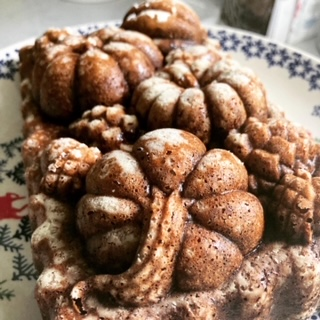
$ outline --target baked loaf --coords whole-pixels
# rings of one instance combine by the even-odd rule
[[[319,146],[305,130],[289,121],[269,100],[263,84],[253,72],[222,52],[219,45],[209,39],[196,14],[179,1],[144,1],[130,9],[123,20],[122,28],[111,27],[98,30],[88,35],[75,35],[67,30],[52,29],[20,51],[20,69],[24,142],[22,151],[30,200],[29,215],[33,231],[31,243],[34,262],[40,274],[35,293],[43,317],[49,319],[303,319],[309,317],[317,307],[320,298],[319,249],[320,195]]]
[[[129,150],[131,149],[132,144],[139,135],[140,131],[138,121],[136,116],[127,114],[124,106],[120,105],[116,105],[109,107],[98,105],[83,113],[82,117],[74,121],[69,127],[71,135],[77,139],[90,145],[98,147],[103,152],[105,152],[116,149]]]
[[[155,0],[148,0],[134,5],[125,15],[121,27],[128,30],[133,30],[141,32],[151,37],[158,46],[162,52],[167,53],[174,48],[194,44],[200,44],[207,40],[207,33],[198,16],[189,6],[182,2],[173,0],[167,0],[163,1]]]

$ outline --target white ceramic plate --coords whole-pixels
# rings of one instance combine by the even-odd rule
[[[26,215],[27,193],[24,180],[22,160],[20,156],[22,120],[20,114],[20,102],[18,64],[18,49],[28,43],[34,43],[32,39],[7,48],[0,51],[0,319],[37,319],[41,317],[34,299],[33,293],[37,274],[33,265],[29,243],[31,232]],[[266,86],[271,101],[279,105],[290,119],[301,124],[310,130],[312,135],[319,140],[320,136],[320,68],[319,61],[313,57],[255,35],[229,28],[211,27],[209,34],[220,41],[224,50],[230,52],[232,56],[243,64],[253,69]],[[81,33],[90,32],[106,25],[106,23],[100,23],[95,25],[86,25],[73,28]],[[312,319],[319,319],[319,313],[316,312]]]

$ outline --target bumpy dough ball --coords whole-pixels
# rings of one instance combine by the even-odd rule
[[[40,183],[40,190],[49,195],[54,195],[59,198],[67,199],[70,197],[76,197],[81,195],[85,190],[85,182],[86,176],[91,167],[101,157],[101,153],[96,147],[90,147],[71,138],[64,138],[54,139],[44,150],[41,155],[40,163],[43,176]]]
[[[126,114],[125,107],[121,105],[107,106],[98,105],[90,110],[85,111],[80,119],[78,119],[69,126],[71,133],[75,138],[89,145],[98,147],[103,152],[107,152],[115,149],[130,150],[135,138],[138,136],[139,130],[139,125],[135,115]]]

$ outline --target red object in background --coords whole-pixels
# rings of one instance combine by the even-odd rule
[[[0,196],[0,220],[3,219],[21,219],[22,216],[18,214],[20,213],[29,205],[27,204],[26,204],[20,208],[15,208],[13,203],[18,200],[21,200],[27,198],[24,196],[19,196],[18,194],[14,193],[7,193],[6,195],[2,196]]]

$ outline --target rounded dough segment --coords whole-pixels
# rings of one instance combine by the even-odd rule
[[[195,136],[187,132],[175,129],[160,129],[148,133],[142,136],[133,146],[133,154],[136,158],[152,184],[156,185],[164,192],[169,193],[179,188],[206,150],[204,144]]]
[[[212,149],[207,152],[199,162],[194,170],[187,178],[184,184],[184,197],[196,199],[202,198],[214,194],[219,194],[231,190],[247,190],[248,184],[248,177],[246,169],[242,162],[233,154],[228,151],[220,149]]]
[[[77,92],[80,104],[82,110],[90,109],[90,107],[101,104],[110,105],[116,103],[123,103],[125,98],[127,98],[129,89],[123,74],[116,61],[109,55],[97,49],[93,49],[82,55],[79,62],[78,74],[77,75],[79,84]]]
[[[197,201],[192,205],[189,211],[195,219],[208,229],[216,231],[220,233],[237,244],[243,255],[245,255],[257,247],[263,237],[264,227],[264,214],[263,209],[258,199],[251,194],[244,191],[234,190],[222,194],[210,196]]]
[[[187,226],[184,237],[184,242],[180,253],[177,259],[176,272],[176,276],[178,285],[181,290],[190,291],[205,290],[217,288],[226,282],[234,271],[239,268],[243,260],[243,256],[238,247],[232,242],[217,232],[211,231],[194,224]]]
[[[104,155],[91,169],[87,176],[86,183],[86,188],[88,193],[99,195],[107,195],[124,198],[128,198],[140,203],[144,203],[149,194],[149,185],[144,174],[141,169],[139,164],[131,154],[127,152],[119,150],[116,150]]]
[[[74,53],[68,53],[64,55],[60,55],[49,64],[43,74],[40,90],[40,105],[42,110],[51,117],[55,118],[59,118],[64,120],[68,120],[75,116],[75,111],[74,107],[75,99],[74,93],[75,79],[75,69],[79,59],[79,55]]]

